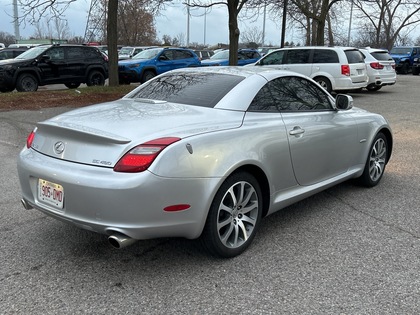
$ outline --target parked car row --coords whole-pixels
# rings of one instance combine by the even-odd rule
[[[297,72],[312,78],[325,89],[329,92],[335,92],[355,90],[365,88],[369,91],[376,91],[387,85],[393,85],[396,81],[396,69],[400,69],[403,62],[403,58],[395,60],[387,50],[368,48],[360,49],[352,47],[328,47],[310,46],[306,47],[292,47],[276,49],[262,56],[256,49],[238,49],[238,66],[261,66]],[[8,54],[8,60],[0,61],[0,91],[4,92],[16,89],[20,91],[36,91],[38,86],[61,83],[70,88],[77,88],[82,82],[91,85],[103,85],[108,75],[107,55],[94,46],[70,45],[42,45],[25,52],[25,48],[1,49],[0,53]],[[143,83],[160,74],[175,69],[192,67],[225,66],[229,65],[229,50],[223,49],[215,53],[208,50],[195,50],[173,47],[139,46],[135,47],[122,47],[119,52],[118,73],[121,84]],[[416,46],[402,50],[395,49],[393,53],[406,51],[407,58],[412,59],[412,74],[420,74],[420,58],[416,57],[420,50]]]

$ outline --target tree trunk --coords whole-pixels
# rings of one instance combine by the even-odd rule
[[[228,0],[228,5],[227,3],[229,15],[229,65],[233,66],[237,65],[238,57],[239,38],[240,32],[238,27],[237,14],[237,10],[238,0]]]
[[[109,86],[119,86],[118,69],[118,55],[117,42],[118,38],[117,33],[117,26],[118,4],[118,0],[109,0],[108,5],[107,33],[108,56],[109,58]]]

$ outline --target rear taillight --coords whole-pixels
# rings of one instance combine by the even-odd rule
[[[33,140],[34,140],[37,128],[35,128],[28,136],[26,142],[26,147],[29,148],[32,146]]]
[[[341,67],[341,71],[342,75],[349,76],[350,76],[350,66],[348,65],[342,65]]]
[[[157,139],[147,142],[135,147],[125,154],[117,163],[114,168],[114,172],[126,172],[131,173],[146,171],[155,159],[160,153],[164,149],[171,144],[180,140],[180,138],[172,137],[166,137]]]
[[[384,66],[378,62],[374,62],[370,63],[371,68],[378,70],[380,70],[384,68]]]
[[[395,69],[395,64],[392,64],[392,68]]]

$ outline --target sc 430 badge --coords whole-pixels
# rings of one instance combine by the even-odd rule
[[[111,166],[112,164],[112,162],[108,161],[106,161],[94,159],[93,161],[92,159],[92,163],[95,164],[105,166]]]

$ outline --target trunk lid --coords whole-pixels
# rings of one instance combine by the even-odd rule
[[[121,99],[117,101],[95,105],[68,112],[37,124],[36,135],[31,147],[41,153],[52,157],[78,163],[109,167],[113,167],[124,154],[136,145],[162,137],[173,137],[186,138],[194,135],[240,127],[242,123],[244,112],[224,110],[163,102],[155,102],[146,103],[131,99]]]

